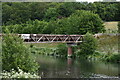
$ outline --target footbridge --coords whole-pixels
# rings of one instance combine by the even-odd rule
[[[60,35],[54,34],[56,35],[52,34],[14,34],[17,35],[20,37],[21,37],[21,40],[22,38],[25,43],[57,43],[55,42],[59,43],[58,42],[62,43],[66,43],[68,47],[68,56],[72,56],[72,46],[82,42],[84,38],[84,35]],[[98,37],[97,33],[96,35],[92,35],[97,38]],[[3,34],[0,34],[1,37]]]
[[[19,36],[25,41],[23,42],[36,43],[53,43],[57,42],[66,43],[79,43],[83,41],[83,39],[84,35],[61,35],[47,34],[19,34]]]

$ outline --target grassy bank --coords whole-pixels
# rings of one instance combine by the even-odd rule
[[[117,33],[118,29],[118,22],[116,21],[112,21],[110,22],[104,22],[104,26],[105,26],[106,33]]]
[[[33,45],[33,46],[41,48],[56,48],[57,46],[58,45],[62,43],[24,43],[28,46]]]
[[[116,35],[103,35],[99,37],[98,42],[98,46],[96,52],[96,54],[89,56],[89,58],[93,58],[100,59],[107,61],[108,61],[112,60],[116,62],[116,61],[120,61],[118,59],[119,56],[118,51],[118,36]],[[61,47],[63,46],[59,46],[60,49],[58,49],[58,45],[62,44],[60,43],[35,43],[29,44],[31,43],[25,43],[26,45],[31,47],[32,53],[36,53],[46,55],[58,56],[62,56],[62,55],[66,54],[65,56],[67,55],[67,48],[64,46],[64,48]],[[76,47],[73,47],[74,55],[75,54],[77,53],[75,53],[77,49],[74,49]],[[66,48],[66,50],[64,50],[65,48]],[[117,60],[116,58],[117,56]]]

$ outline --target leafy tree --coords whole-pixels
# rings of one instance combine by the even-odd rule
[[[120,20],[118,23],[118,33],[120,33]]]
[[[5,33],[7,33],[4,31],[8,30],[12,33],[20,33],[29,34],[31,33],[34,34],[32,33],[36,34],[43,33],[44,28],[46,27],[48,23],[44,21],[40,21],[38,20],[32,21],[31,20],[27,21],[27,22],[23,24],[19,24],[4,26],[2,26],[4,34]]]
[[[47,11],[45,13],[45,17],[47,21],[52,20],[56,20],[58,18],[59,14],[56,8],[51,8],[47,9]]]
[[[55,31],[56,33],[61,34],[86,34],[88,32],[95,34],[95,33],[102,32],[104,31],[103,22],[102,21],[97,14],[95,14],[89,11],[82,11],[84,10],[81,11],[79,10],[77,11],[70,16],[70,17],[62,19],[63,20],[58,20],[57,24],[58,22],[58,27]]]
[[[32,25],[32,29],[31,27],[32,31],[31,33],[38,34],[42,34],[44,29],[47,25],[48,23],[44,21],[34,20],[36,21],[32,21],[34,22],[30,25]],[[28,23],[28,25],[29,25],[29,24]],[[29,26],[28,27],[29,29]]]
[[[54,34],[56,29],[58,25],[56,22],[57,21],[51,21],[47,23],[49,24],[48,25],[44,27],[43,32],[43,34]]]
[[[67,56],[67,45],[65,44],[59,44],[57,47],[57,54],[61,56]]]
[[[25,22],[30,19],[31,15],[30,16],[30,12],[28,8],[29,8],[27,3],[19,3],[15,2],[17,3],[4,3],[3,6],[3,14],[4,18],[3,16],[3,22],[6,24],[12,24],[21,23]]]
[[[59,14],[63,16],[64,17],[69,17],[75,10],[74,5],[73,4],[75,3],[69,3],[71,2],[67,3],[64,3],[58,7],[58,10]]]
[[[108,2],[104,3],[96,2],[97,3],[92,3],[96,5],[96,12],[94,13],[97,13],[100,17],[102,20],[107,21],[112,21],[115,20],[113,21],[117,20],[116,14],[117,15],[119,7],[118,9],[117,6],[118,3]]]
[[[39,20],[43,20],[44,18],[45,12],[48,8],[49,7],[48,4],[50,3],[43,2],[42,3],[40,2],[35,3],[37,2],[31,2],[33,3],[28,3],[29,5],[29,10],[32,12],[28,13],[31,15],[31,18],[29,19],[33,20],[38,19]]]
[[[96,49],[97,49],[97,41],[93,36],[92,34],[88,33],[86,33],[84,37],[84,39],[81,45],[80,44],[80,49],[81,49],[79,53],[77,54],[82,55],[88,56],[94,54]]]
[[[29,49],[30,48],[28,48],[24,45],[22,40],[17,35],[13,34],[5,34],[3,37],[2,52],[2,66],[3,70],[10,71],[12,69],[16,69],[14,70],[18,71],[18,67],[24,71],[27,72],[33,73],[37,71],[38,69],[38,65],[35,61],[33,57],[32,55],[31,57],[31,53]]]

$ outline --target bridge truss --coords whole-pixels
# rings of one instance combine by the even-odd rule
[[[45,43],[49,42],[48,43],[56,42],[69,43],[76,43],[84,41],[83,40],[84,35],[59,35],[45,34],[19,34],[19,37],[20,35],[22,39],[26,42],[31,42],[40,43],[47,42]]]

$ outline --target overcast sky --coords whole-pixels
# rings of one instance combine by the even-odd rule
[[[102,0],[75,0],[78,2],[82,2],[80,1],[84,2],[85,1],[89,2],[100,1],[104,1]],[[120,0],[116,0],[116,1],[120,1]]]

